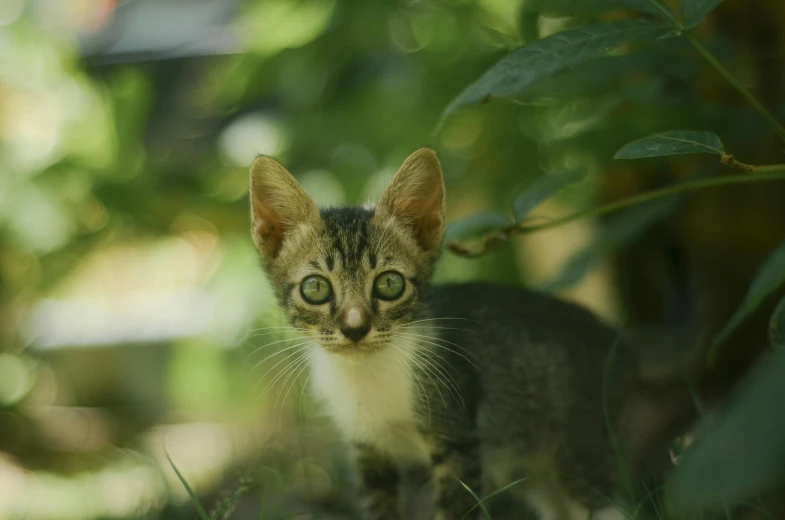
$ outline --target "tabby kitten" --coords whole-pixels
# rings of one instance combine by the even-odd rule
[[[618,492],[617,463],[609,441],[603,409],[603,369],[616,334],[583,308],[523,289],[478,283],[432,287],[428,283],[440,250],[445,224],[445,197],[440,163],[432,149],[418,149],[407,158],[375,206],[319,209],[290,173],[271,157],[258,157],[251,169],[252,236],[288,321],[315,342],[310,356],[312,389],[347,440],[351,442],[358,471],[363,519],[402,519],[400,495],[401,469],[413,465],[428,465],[435,480],[437,517],[442,520],[459,520],[477,504],[466,486],[480,496],[526,476],[526,480],[509,489],[540,518],[563,520],[598,518],[598,511]],[[605,396],[614,410],[622,394],[624,376],[619,376]]]

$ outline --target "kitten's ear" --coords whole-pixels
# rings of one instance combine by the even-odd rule
[[[404,162],[385,190],[376,206],[377,214],[381,217],[393,216],[410,228],[418,242],[426,251],[438,248],[441,242],[445,227],[444,206],[444,188],[441,167],[435,152],[428,148],[421,148],[412,153]]]
[[[255,160],[250,171],[250,194],[252,225],[252,237],[257,248],[266,262],[276,257],[287,234],[301,223],[315,222],[320,218],[317,206],[292,175],[279,163],[270,157],[262,156]]]

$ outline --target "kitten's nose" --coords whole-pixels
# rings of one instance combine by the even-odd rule
[[[344,316],[340,329],[344,336],[351,340],[356,342],[359,341],[367,335],[370,329],[370,326],[365,318],[364,313],[357,308],[350,308]]]
[[[365,324],[359,327],[352,327],[342,326],[340,329],[344,336],[351,340],[355,342],[359,341],[367,335],[370,329],[370,325]]]

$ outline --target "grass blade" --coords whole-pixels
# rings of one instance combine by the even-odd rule
[[[472,496],[477,502],[477,506],[481,508],[487,520],[492,520],[492,519],[487,509],[484,505],[482,501],[471,488],[462,481],[456,476],[453,476]]]
[[[478,507],[482,507],[484,512],[485,511],[483,503],[493,497],[507,490],[528,479],[530,477],[525,477],[514,481],[494,491],[483,498],[461,517],[461,520],[463,520],[473,511]],[[467,489],[469,488],[464,485]]]
[[[174,463],[165,447],[164,448],[164,452],[169,463],[187,492],[193,504],[202,520],[212,520],[199,501],[194,492]]]

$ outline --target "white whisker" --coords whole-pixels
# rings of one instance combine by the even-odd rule
[[[269,373],[281,364],[292,357],[300,353],[309,346],[313,342],[309,341],[290,347],[283,350],[288,350],[294,348],[301,347],[293,353],[288,355],[282,359],[278,361],[275,365],[266,371],[256,384],[254,388],[254,393],[255,393],[259,385]]]
[[[276,344],[292,341],[304,340],[304,337],[300,336],[301,337],[286,338],[272,342],[266,344],[256,348],[246,356],[245,360],[248,361],[249,359],[260,351]],[[258,363],[257,365],[253,367],[254,369],[258,367]]]
[[[452,374],[447,371],[446,367],[441,367],[439,361],[426,357],[433,355],[455,370],[455,368],[443,357],[427,348],[423,348],[416,350],[417,354],[430,361],[433,365],[444,377],[446,386],[450,392],[456,399],[460,400],[464,412],[468,415],[468,411],[463,398],[460,392],[460,387]]]
[[[435,317],[433,318],[426,318],[414,321],[401,325],[397,325],[396,327],[413,325],[419,323],[423,323],[437,321],[449,320],[453,320],[468,321],[479,325],[483,325],[481,323],[467,318],[457,317]]]
[[[481,369],[468,357],[460,352],[435,342],[437,341],[442,341],[464,351],[470,356],[475,357],[472,353],[463,347],[452,342],[436,337],[432,336],[408,333],[396,333],[402,336],[418,339],[423,342],[449,351],[462,357],[479,371]]]
[[[266,393],[271,390],[278,382],[282,381],[285,376],[287,380],[290,374],[289,370],[300,362],[306,354],[305,353],[308,347],[303,347],[291,356],[298,355],[295,359],[286,364],[273,378],[266,386],[264,393]],[[277,400],[276,405],[277,407]]]
[[[302,359],[292,370],[290,376],[286,377],[282,384],[282,388],[284,387],[291,376],[293,376],[291,383],[286,392],[281,403],[282,407],[284,403],[285,403],[289,393],[299,377],[305,369],[310,360],[310,350],[304,354]],[[280,395],[280,390],[276,399],[276,407],[281,394]]]
[[[466,332],[479,333],[480,331],[469,329],[462,328],[448,327],[436,326],[428,325],[424,327],[428,329],[447,330],[465,331]],[[403,325],[396,325],[391,327],[391,329],[423,330],[424,326],[418,326],[405,324]]]
[[[271,354],[270,354],[261,360],[251,367],[250,371],[257,369],[269,359],[282,353],[312,341],[312,340],[304,338],[294,338],[302,342],[294,345],[290,345]],[[251,354],[255,354],[257,351],[268,347],[280,342],[276,342],[268,344],[255,351]]]
[[[271,381],[266,385],[264,390],[259,397],[267,393],[272,390],[276,383],[281,382],[284,376],[286,376],[286,380],[291,373],[290,371],[294,366],[299,364],[307,354],[307,345],[295,353],[298,357],[291,361],[275,375]],[[277,399],[274,407],[277,407]],[[281,390],[279,388],[279,396]]]
[[[447,406],[443,395],[438,385],[431,376],[431,372],[416,356],[409,352],[405,350],[400,346],[396,343],[392,342],[389,344],[394,348],[398,350],[401,354],[405,356],[413,363],[417,366],[423,369],[423,370],[426,375],[431,381],[439,394],[443,404],[444,409],[446,410]],[[437,380],[438,380],[444,384],[442,380],[435,373]]]
[[[398,363],[405,371],[408,371],[414,384],[419,386],[418,391],[422,403],[426,405],[428,412],[428,422],[430,426],[431,419],[430,404],[428,396],[421,382],[410,366],[408,366],[404,360],[397,356],[393,355],[392,359]],[[394,348],[391,354],[396,354],[397,352]]]
[[[262,327],[254,329],[247,331],[247,334],[269,330],[307,330],[301,328],[290,326],[292,325],[285,325],[283,326],[274,326]]]

